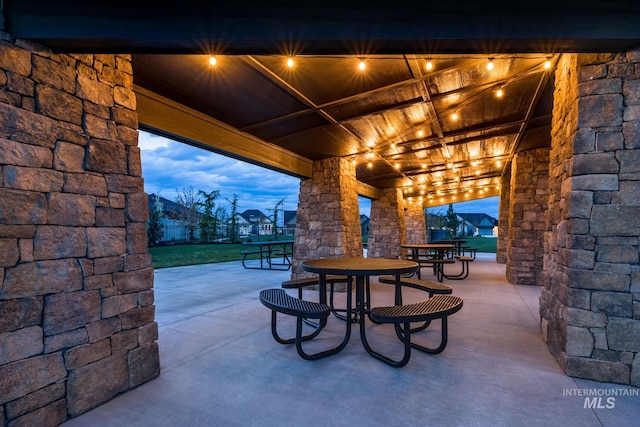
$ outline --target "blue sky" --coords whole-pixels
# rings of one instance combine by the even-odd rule
[[[141,150],[142,168],[146,192],[158,194],[169,200],[175,200],[178,191],[189,190],[190,186],[196,191],[201,190],[206,192],[219,191],[218,204],[226,204],[226,199],[231,200],[236,193],[238,197],[238,211],[242,212],[248,209],[259,209],[268,216],[278,202],[284,198],[284,210],[297,210],[300,179],[188,145],[146,132],[140,130],[139,145]],[[459,213],[486,213],[497,219],[498,205],[498,197],[494,197],[475,201],[454,204],[454,210]],[[361,212],[369,216],[370,208],[370,201],[360,197]],[[445,214],[448,206],[430,208],[431,213],[441,210]]]

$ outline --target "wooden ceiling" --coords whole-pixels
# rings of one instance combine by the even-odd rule
[[[36,41],[58,52],[132,53],[136,89],[143,104],[148,93],[188,110],[180,120],[211,120],[221,124],[234,142],[218,145],[219,134],[191,132],[188,123],[174,137],[293,174],[309,176],[295,165],[338,155],[357,163],[357,178],[372,188],[402,188],[407,197],[422,197],[425,204],[478,198],[497,194],[500,177],[514,152],[549,145],[554,67],[562,52],[621,52],[640,45],[640,3],[621,0],[609,2],[584,0],[577,4],[547,0],[526,3],[500,0],[447,2],[406,1],[401,5],[390,2],[327,0],[318,5],[300,1],[220,3],[202,0],[184,0],[168,4],[144,1],[0,0],[0,28],[15,37]],[[162,129],[165,116],[152,121],[143,105],[140,126]],[[217,66],[209,65],[210,54],[216,54]],[[294,59],[294,67],[286,66],[288,55]],[[360,59],[366,64],[363,71],[358,66]],[[486,68],[491,58],[495,68]]]
[[[312,160],[341,156],[357,163],[358,180],[377,188],[402,188],[407,197],[421,197],[425,200],[456,196],[461,200],[495,194],[503,171],[520,144],[531,134],[527,147],[548,146],[553,74],[556,57],[545,54],[496,55],[492,57],[468,55],[442,55],[296,56],[216,55],[217,65],[211,66],[207,55],[171,55],[133,54],[133,65],[136,84],[223,122],[243,132]],[[286,65],[289,58],[293,60],[293,66]],[[494,69],[487,69],[491,61]]]

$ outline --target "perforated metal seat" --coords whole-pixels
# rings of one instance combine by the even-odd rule
[[[396,335],[404,344],[404,354],[401,360],[394,360],[372,349],[366,340],[363,343],[371,355],[392,366],[399,367],[405,366],[409,361],[412,348],[431,354],[441,353],[446,347],[448,338],[447,321],[448,316],[460,310],[463,304],[463,300],[457,296],[449,295],[436,295],[430,299],[413,304],[371,308],[370,317],[375,323],[392,323],[395,327]],[[411,342],[411,332],[410,323],[415,322],[429,321],[440,318],[442,323],[440,345],[434,348],[427,347]]]

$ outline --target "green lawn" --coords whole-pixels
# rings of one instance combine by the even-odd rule
[[[239,252],[243,250],[242,244],[204,244],[202,245],[182,245],[151,247],[149,251],[152,257],[153,265],[154,268],[164,268],[180,266],[243,260]],[[477,248],[479,252],[496,253],[496,238],[473,237],[467,237],[465,246]]]
[[[463,246],[473,247],[478,249],[478,252],[491,253],[496,253],[497,249],[497,238],[485,237],[466,237],[462,239],[467,241]]]
[[[242,244],[204,244],[200,245],[178,245],[153,247],[149,248],[154,268],[162,268],[191,265],[242,260],[242,256],[238,253],[243,250]]]

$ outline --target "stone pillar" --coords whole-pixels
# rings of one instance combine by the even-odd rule
[[[401,254],[401,250],[400,245],[406,242],[405,216],[404,211],[402,190],[392,188],[380,190],[380,197],[376,200],[372,200],[371,207],[371,214],[368,244],[368,252],[367,256],[370,258],[388,258],[397,259]]]
[[[157,376],[159,372],[157,325],[154,320],[153,271],[146,241],[147,198],[143,191],[140,156],[137,146],[137,119],[131,62],[129,55],[58,55],[30,42],[15,41],[0,32],[0,418],[7,425],[57,425]]]
[[[513,157],[512,164],[509,203],[509,212],[506,273],[510,284],[533,285],[540,284],[543,267],[545,219],[548,195],[547,190],[549,171],[549,148],[540,148],[518,153]]]
[[[305,259],[347,256],[352,257],[363,257],[362,235],[360,225],[356,173],[355,166],[350,161],[340,158],[331,158],[314,162],[312,178],[301,181],[298,206],[292,270],[292,278],[298,278],[309,275],[302,270],[300,263]]]
[[[509,225],[509,212],[511,188],[511,163],[505,169],[505,173],[501,176],[500,191],[499,211],[498,220],[498,230],[497,245],[496,262],[500,264],[506,264],[507,260],[507,248]]]
[[[547,223],[544,286],[540,300],[541,327],[549,348],[569,375],[573,376],[640,386],[640,270],[639,259],[640,211],[640,83],[637,72],[640,67],[640,50],[624,54],[610,55],[563,55],[557,66],[553,116],[549,209]]]
[[[421,202],[414,202],[408,201],[405,205],[406,244],[421,244],[427,242],[427,235],[425,215],[425,210]]]

